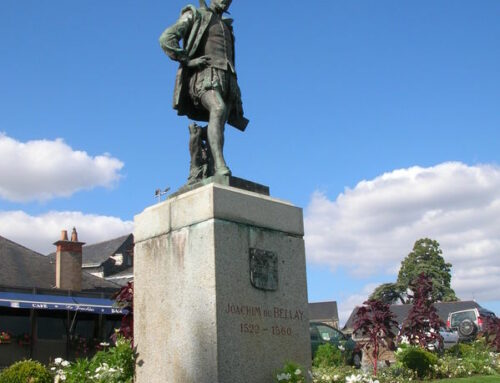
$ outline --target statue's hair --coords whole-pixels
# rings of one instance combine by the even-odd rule
[[[202,8],[207,9],[208,7],[206,3],[206,0],[199,0],[200,8]],[[229,14],[231,13],[227,11],[223,11],[225,12],[224,13]]]

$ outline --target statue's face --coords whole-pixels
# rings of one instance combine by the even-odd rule
[[[211,0],[211,7],[219,11],[227,11],[229,8],[232,2],[232,0]]]

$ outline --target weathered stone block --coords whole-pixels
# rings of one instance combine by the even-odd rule
[[[225,186],[210,184],[149,208],[136,217],[135,240],[135,341],[138,350],[137,383],[264,383],[272,381],[272,373],[287,361],[295,361],[309,368],[311,362],[302,214],[301,210],[283,201]]]

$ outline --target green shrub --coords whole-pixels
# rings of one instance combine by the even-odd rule
[[[306,381],[305,373],[306,371],[304,368],[297,364],[292,362],[287,362],[284,367],[280,370],[274,373],[274,381],[280,383],[305,383]]]
[[[444,356],[438,360],[438,364],[434,369],[434,377],[440,378],[455,377],[453,378],[466,377],[472,375],[492,375],[499,371],[499,366],[497,363],[497,354],[491,353],[483,338],[470,343],[456,345],[446,352]]]
[[[314,367],[330,367],[339,366],[343,364],[343,357],[341,351],[336,347],[328,343],[320,345],[317,350],[313,362]]]
[[[57,376],[66,383],[132,383],[134,374],[135,358],[134,352],[129,341],[119,337],[116,342],[116,346],[103,351],[98,352],[92,359],[80,359],[72,363],[57,361],[54,367]]]
[[[40,363],[30,360],[16,362],[0,374],[0,383],[52,383],[52,378],[48,370]]]
[[[123,383],[128,382],[133,380],[135,364],[135,357],[134,352],[129,341],[119,337],[115,347],[112,347],[105,351],[101,351],[96,354],[91,361],[92,366],[96,369],[105,366],[110,366],[119,372],[120,380],[117,382]]]
[[[473,352],[474,348],[471,344],[463,343],[459,343],[457,344],[456,344],[446,351],[446,354],[461,358],[465,355],[469,355]]]
[[[403,349],[397,353],[397,360],[404,366],[416,372],[418,377],[422,378],[430,375],[433,370],[432,366],[437,364],[438,360],[437,356],[428,351],[427,351],[422,348],[413,346],[410,346]]]

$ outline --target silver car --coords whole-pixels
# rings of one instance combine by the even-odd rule
[[[444,349],[448,349],[452,347],[458,343],[459,339],[459,335],[457,331],[452,331],[454,330],[442,328],[439,332],[440,334],[443,338],[443,347]]]
[[[460,340],[468,340],[475,339],[476,335],[483,330],[483,326],[488,318],[495,318],[496,316],[492,311],[479,307],[480,308],[475,308],[453,312],[449,314],[447,322],[447,328],[458,332]]]

